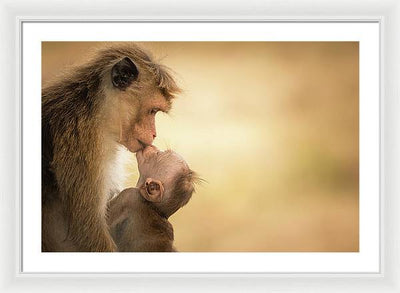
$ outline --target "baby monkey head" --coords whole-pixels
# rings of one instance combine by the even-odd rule
[[[155,146],[148,146],[136,154],[140,176],[136,187],[140,189],[140,194],[148,201],[153,203],[153,204],[161,214],[167,218],[176,212],[180,208],[184,206],[190,199],[195,189],[195,185],[199,179],[195,173],[189,167],[181,156],[171,150],[163,151],[158,150]]]

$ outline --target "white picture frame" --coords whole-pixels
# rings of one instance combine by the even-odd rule
[[[345,4],[322,3],[316,4],[305,1],[298,1],[295,5],[281,6],[276,3],[250,3],[259,8],[255,13],[248,3],[235,3],[229,7],[224,5],[213,5],[213,14],[206,4],[197,4],[197,15],[189,14],[193,4],[180,3],[179,9],[175,10],[163,3],[141,4],[136,12],[129,16],[122,15],[126,7],[113,8],[114,16],[105,17],[107,1],[96,8],[80,3],[78,9],[82,14],[78,17],[70,17],[79,1],[74,1],[58,6],[59,12],[52,11],[50,0],[31,8],[28,1],[2,5],[2,27],[5,43],[15,45],[1,50],[5,66],[9,71],[3,70],[1,90],[6,98],[3,102],[2,124],[3,136],[7,138],[7,144],[2,144],[5,161],[2,171],[4,191],[4,202],[1,206],[3,240],[0,247],[2,252],[1,285],[7,291],[53,292],[88,291],[128,290],[135,288],[144,288],[152,290],[175,291],[191,286],[196,286],[189,291],[202,291],[208,290],[236,292],[248,289],[255,291],[274,290],[304,292],[315,291],[340,292],[347,291],[396,292],[399,288],[396,278],[399,274],[399,256],[396,245],[398,240],[397,192],[399,188],[396,179],[398,160],[395,150],[399,140],[396,102],[398,87],[396,80],[400,80],[398,64],[399,38],[396,32],[399,22],[400,7],[393,1],[384,2],[372,1],[367,6],[356,0]],[[349,21],[378,21],[381,25],[381,213],[381,237],[382,266],[380,274],[348,274],[255,274],[163,274],[105,275],[99,274],[63,275],[51,276],[50,274],[30,275],[20,273],[18,211],[17,198],[20,192],[20,120],[18,75],[19,59],[18,47],[19,41],[19,28],[21,21],[26,19],[91,20],[138,20],[153,21],[157,20],[222,21],[330,21],[344,22]],[[164,15],[160,17],[151,12],[155,4],[164,7]],[[267,16],[257,12],[272,6],[274,13]],[[87,11],[91,11],[91,15],[87,15]],[[328,7],[330,12],[326,13]]]

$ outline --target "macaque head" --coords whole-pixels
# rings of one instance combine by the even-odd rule
[[[105,74],[104,80],[105,84],[105,92],[108,99],[108,105],[112,112],[110,122],[113,134],[116,140],[130,151],[135,152],[151,144],[157,135],[155,121],[155,117],[158,112],[167,112],[171,109],[172,100],[179,89],[167,68],[153,61],[149,54],[145,52],[136,45],[130,44],[123,45],[115,46],[101,55],[111,58],[109,68]]]
[[[136,153],[140,177],[137,184],[141,195],[148,201],[153,203],[161,214],[167,218],[174,213],[180,208],[184,206],[190,199],[195,189],[194,186],[198,179],[196,175],[188,166],[181,156],[171,150],[161,151],[153,146],[149,146],[144,149]]]

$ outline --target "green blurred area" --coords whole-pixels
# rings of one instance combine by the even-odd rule
[[[359,83],[359,47],[357,42],[153,42],[140,44],[173,70],[184,92],[175,102],[171,114],[157,114],[157,137],[154,144],[161,148],[172,148],[185,158],[193,170],[197,171],[206,182],[199,187],[189,204],[170,218],[175,230],[175,243],[179,251],[359,251],[359,245],[359,131]],[[66,66],[85,61],[88,52],[102,43],[76,42],[47,42],[42,44],[42,71],[43,81],[50,79]],[[134,186],[138,177],[136,166],[131,164],[127,168],[131,174],[126,186]]]

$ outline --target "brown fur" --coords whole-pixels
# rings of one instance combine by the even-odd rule
[[[123,191],[115,198],[110,203],[109,218],[108,220],[113,238],[117,244],[119,252],[171,252],[176,251],[173,245],[174,235],[172,226],[167,219],[160,215],[153,205],[142,197],[137,188],[131,188]]]
[[[119,44],[102,49],[87,63],[72,69],[43,89],[42,94],[42,251],[115,251],[116,247],[110,235],[105,216],[107,201],[113,191],[114,186],[110,179],[110,166],[115,161],[119,141],[132,151],[137,151],[140,147],[138,136],[142,143],[151,144],[155,136],[154,119],[147,119],[147,110],[156,107],[167,112],[175,95],[179,89],[165,67],[154,62],[148,54],[134,44]],[[113,88],[110,81],[110,72],[113,65],[124,57],[129,57],[139,68],[139,79],[124,91]]]
[[[168,201],[165,202],[165,205],[160,206],[159,209],[168,217],[176,212],[180,208],[187,204],[195,190],[194,184],[201,181],[192,170],[188,169],[183,172],[179,173],[174,180],[175,184],[172,193],[173,196],[170,197]]]
[[[141,194],[139,188],[130,188],[123,191],[116,197],[110,201],[108,222],[111,230],[111,234],[118,247],[118,250],[122,252],[172,252],[176,251],[173,245],[174,238],[173,227],[167,219],[180,208],[187,204],[195,190],[194,185],[198,180],[196,175],[186,166],[183,168],[178,169],[179,174],[171,174],[168,171],[168,177],[172,176],[174,178],[170,186],[165,186],[166,190],[170,190],[170,192],[166,193],[161,202],[151,202],[145,199]],[[169,161],[171,165],[182,164],[182,162],[174,161],[175,157],[170,156]],[[164,178],[158,178],[165,182]]]

